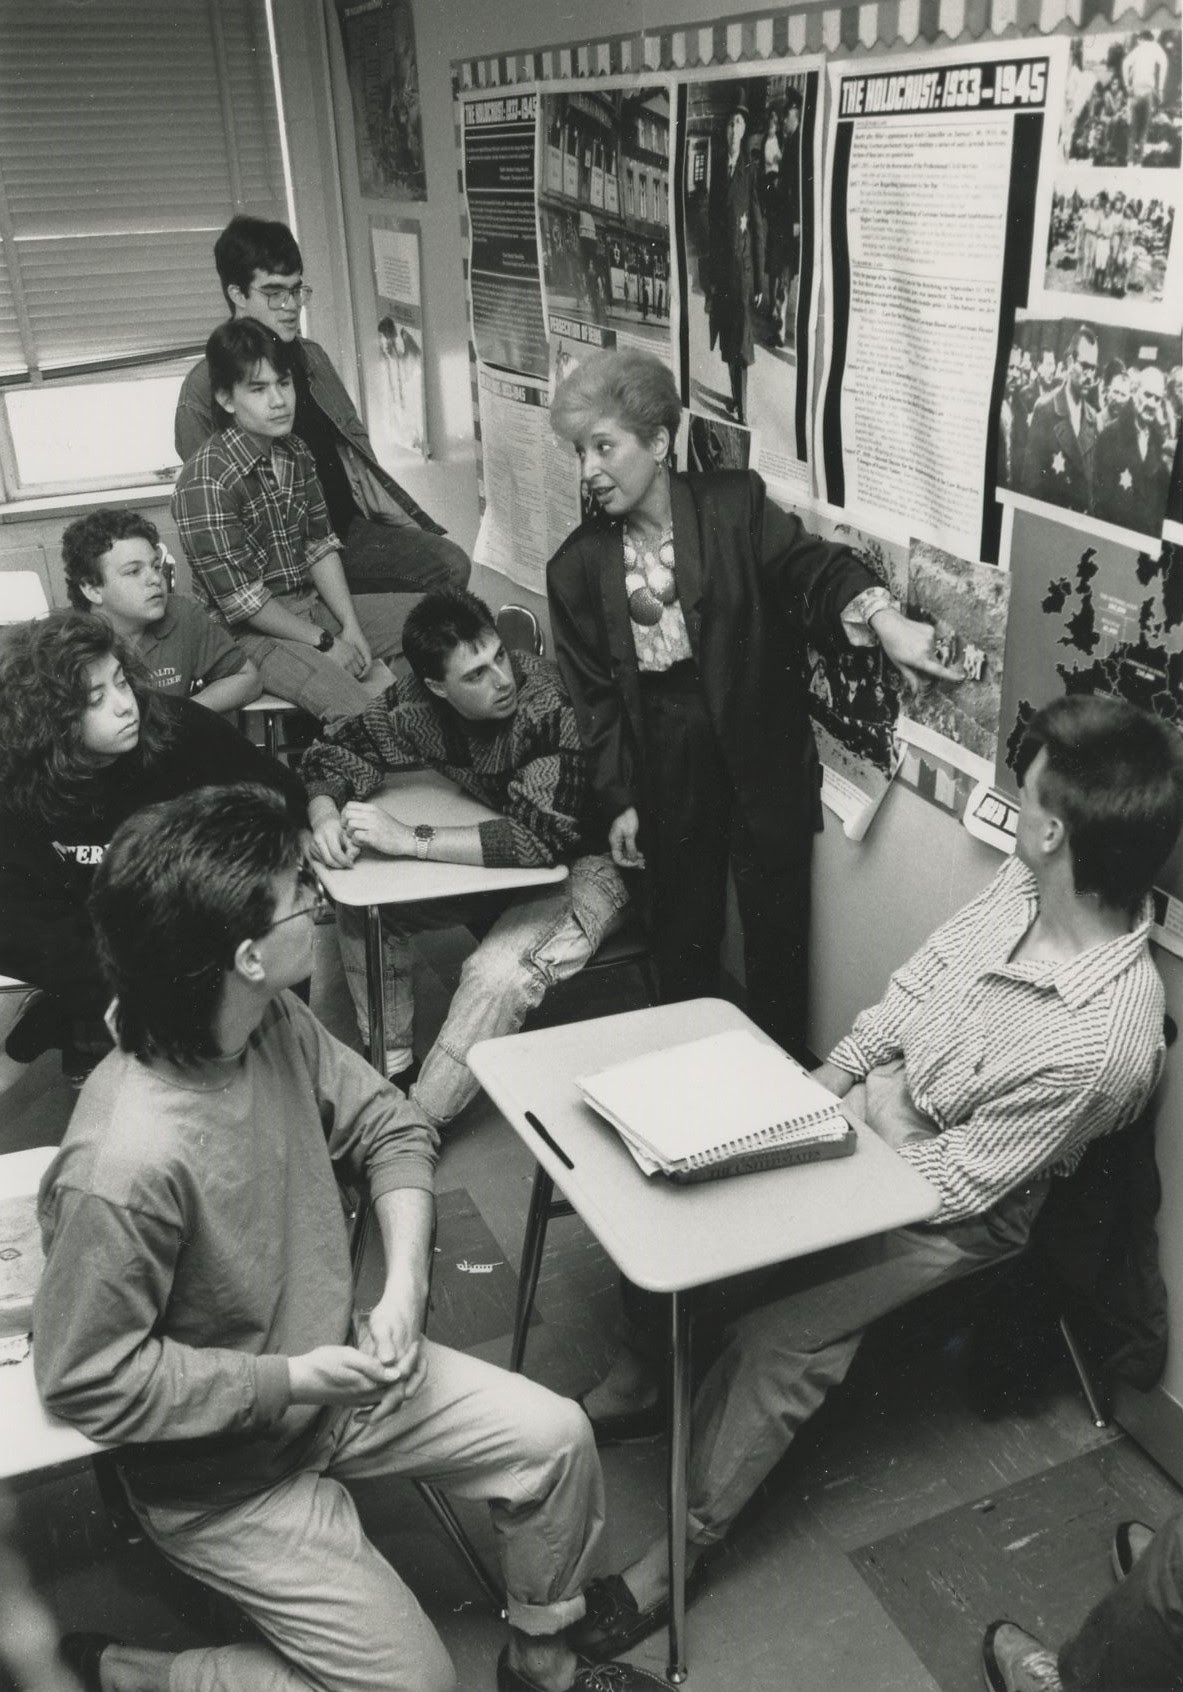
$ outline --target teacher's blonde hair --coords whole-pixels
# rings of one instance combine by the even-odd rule
[[[614,421],[648,443],[664,426],[673,441],[681,419],[681,399],[668,367],[652,354],[638,352],[605,351],[589,354],[557,387],[550,411],[552,429],[561,437],[574,442],[605,417]]]

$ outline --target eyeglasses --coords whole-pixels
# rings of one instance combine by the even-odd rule
[[[333,905],[329,896],[313,872],[305,865],[301,865],[297,875],[297,888],[311,894],[311,901],[274,922],[262,931],[265,935],[286,923],[301,918],[309,917],[316,924],[322,924],[331,919],[333,912]]]
[[[289,288],[275,286],[260,288],[254,291],[261,293],[267,304],[273,310],[283,309],[290,305],[295,305],[298,309],[313,298],[313,288],[306,284],[298,284]]]

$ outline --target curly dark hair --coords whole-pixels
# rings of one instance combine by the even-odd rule
[[[158,545],[159,533],[155,524],[135,511],[124,508],[100,508],[74,520],[62,534],[62,550],[68,594],[72,605],[81,612],[89,612],[91,602],[82,591],[82,583],[100,588],[103,581],[100,559],[120,540],[138,538],[146,540],[154,547]]]
[[[89,699],[88,668],[113,653],[124,668],[140,709],[140,733],[136,747],[122,756],[150,767],[173,740],[173,727],[139,660],[103,618],[61,609],[43,619],[10,628],[0,644],[0,803],[37,826],[52,829],[86,808],[97,767],[82,745],[80,730]]]

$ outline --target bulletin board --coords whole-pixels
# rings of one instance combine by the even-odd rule
[[[894,778],[959,814],[976,785],[1014,795],[1014,756],[1029,714],[1060,691],[1113,691],[1155,711],[1183,734],[1183,507],[1179,447],[1183,389],[1183,239],[1177,234],[1183,136],[1179,16],[1159,6],[1068,0],[887,0],[777,13],[458,62],[453,69],[482,524],[475,557],[528,588],[544,592],[545,562],[582,518],[571,448],[551,435],[547,411],[557,381],[592,348],[642,348],[667,362],[683,394],[679,462],[695,468],[750,467],[823,535],[853,544],[904,606],[935,625],[940,649],[966,679],[907,701],[878,653],[812,654],[811,707],[824,770],[823,798],[857,839]],[[730,328],[717,303],[729,290],[749,289],[747,391],[740,411],[723,356]],[[1183,853],[1162,877],[1157,936],[1183,953]],[[746,180],[724,166],[735,114],[741,114]]]

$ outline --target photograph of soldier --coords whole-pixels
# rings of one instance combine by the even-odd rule
[[[684,209],[688,265],[688,320],[692,410],[748,427],[781,444],[795,438],[793,424],[795,402],[794,301],[802,217],[800,202],[800,129],[806,77],[794,74],[743,79],[716,78],[688,84],[685,139]]]

